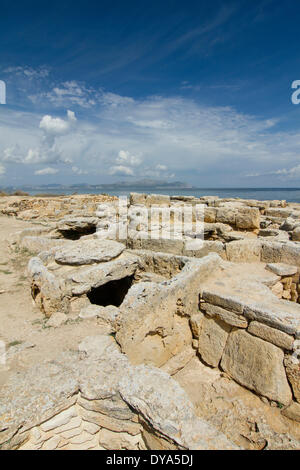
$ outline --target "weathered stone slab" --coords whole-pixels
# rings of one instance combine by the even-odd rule
[[[227,260],[235,262],[259,262],[261,257],[261,242],[258,240],[240,240],[234,241],[226,244],[226,248]]]
[[[198,339],[200,334],[201,330],[202,323],[204,319],[204,315],[200,312],[197,313],[192,315],[190,319],[190,324],[193,335],[193,337]]]
[[[214,367],[217,367],[221,359],[229,333],[231,329],[229,325],[217,319],[209,318],[205,317],[202,323],[199,338],[199,344],[198,351],[202,359],[208,364]]]
[[[275,329],[261,323],[252,320],[248,328],[248,332],[269,342],[283,349],[292,350],[294,341],[294,337],[287,334],[277,329]]]
[[[131,255],[126,257],[99,264],[95,266],[85,268],[68,275],[67,281],[71,283],[71,290],[74,295],[81,295],[91,290],[89,289],[98,287],[110,281],[121,279],[125,277],[133,275],[138,266],[138,257]]]
[[[292,276],[296,274],[298,270],[297,266],[289,265],[288,265],[284,263],[270,263],[266,265],[266,269],[274,273],[279,276]]]
[[[124,245],[115,241],[109,240],[99,240],[95,239],[95,240],[76,241],[67,247],[58,249],[55,255],[55,261],[60,264],[75,265],[86,265],[96,263],[106,262],[118,257],[125,249]]]
[[[248,324],[248,321],[243,317],[242,316],[229,311],[215,305],[212,305],[208,303],[202,303],[201,305],[201,309],[204,310],[207,315],[212,317],[216,317],[218,318],[229,325],[240,328],[247,328]]]
[[[73,231],[82,232],[93,228],[97,226],[98,220],[96,217],[75,217],[71,216],[73,217],[67,217],[60,220],[57,225],[57,230],[63,232],[72,230]]]
[[[257,229],[260,227],[260,212],[258,208],[254,208],[246,207],[244,208],[239,208],[237,212],[236,219],[236,227],[240,229],[246,229],[250,230]]]
[[[296,421],[300,423],[300,404],[295,402],[292,402],[292,404],[286,408],[281,411],[282,414],[288,418],[294,421]]]
[[[231,311],[233,311],[239,314],[243,314],[243,309],[244,303],[238,300],[237,300],[232,296],[228,295],[224,295],[220,293],[215,292],[212,290],[205,289],[202,294],[202,299],[211,304],[220,306]]]
[[[290,403],[292,399],[292,394],[287,380],[283,363],[284,354],[282,350],[272,344],[252,336],[244,330],[238,330],[232,332],[229,336],[222,359],[221,364],[222,369],[226,372],[240,384],[250,389],[263,396],[286,405]]]
[[[300,403],[300,360],[295,357],[291,355],[286,355],[284,360],[284,364],[285,366],[288,379],[292,387],[294,395],[296,400]]]

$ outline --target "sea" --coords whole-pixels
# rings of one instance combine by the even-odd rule
[[[94,190],[90,188],[85,189],[81,188],[77,190],[73,188],[64,188],[48,190],[50,194],[63,194],[68,195],[72,194],[76,191],[80,194],[101,194],[103,193],[116,196],[127,196],[132,192],[136,192],[150,194],[158,194],[192,196],[198,197],[207,196],[217,196],[221,198],[233,198],[252,199],[264,201],[265,200],[285,200],[288,202],[293,202],[300,203],[300,188],[198,188],[184,189],[180,188],[170,189],[171,188],[161,189],[153,188],[153,189],[138,187],[129,187],[118,189],[106,189]],[[34,191],[30,191],[31,196],[42,192],[41,189]]]

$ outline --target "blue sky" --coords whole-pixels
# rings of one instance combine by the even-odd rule
[[[0,80],[5,81],[7,90],[6,104],[0,105],[0,186],[10,185],[88,182],[92,184],[146,178],[184,181],[199,187],[295,187],[300,185],[300,105],[291,104],[292,82],[300,78],[299,33],[300,5],[297,0],[190,1],[93,1],[89,0],[40,2],[36,1],[16,2],[2,0],[0,7]]]

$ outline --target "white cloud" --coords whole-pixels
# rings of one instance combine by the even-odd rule
[[[78,175],[88,174],[88,172],[87,171],[82,169],[75,166],[72,167],[72,172]]]
[[[45,115],[42,119],[39,126],[42,129],[48,134],[59,135],[59,134],[63,134],[69,131],[70,127],[70,123],[60,118],[53,118],[53,117],[49,115]],[[67,111],[69,120],[76,121],[75,114],[70,111]]]
[[[84,108],[89,108],[93,107],[100,98],[101,94],[96,92],[93,88],[87,88],[84,84],[74,81],[67,81],[53,87],[50,91],[46,92],[42,92],[30,95],[29,97],[32,102],[36,104],[41,104],[45,102],[51,103],[54,107],[59,107],[78,106]]]
[[[121,150],[119,153],[117,158],[116,159],[116,163],[121,164],[125,164],[125,163],[130,166],[138,166],[142,163],[142,159],[141,156],[139,156],[131,155],[129,151],[127,151]]]
[[[47,78],[50,72],[48,68],[44,66],[40,67],[36,69],[33,68],[28,66],[17,66],[15,67],[9,67],[3,70],[2,73],[17,76],[23,76],[30,80],[37,79],[42,79]]]
[[[5,167],[1,164],[0,165],[0,175],[4,175],[6,172],[6,171]]]
[[[17,164],[54,166],[58,164],[69,165],[69,176],[88,174],[90,178],[97,177],[103,182],[106,175],[163,178],[173,178],[198,184],[215,185],[249,183],[250,175],[257,178],[263,174],[268,182],[270,176],[274,181],[280,177],[300,179],[297,167],[299,157],[300,131],[289,132],[278,131],[280,120],[276,117],[266,120],[243,114],[230,107],[205,106],[187,98],[154,96],[139,100],[110,93],[94,92],[86,86],[79,86],[77,82],[67,82],[56,87],[55,96],[68,108],[73,98],[83,99],[84,106],[94,100],[93,109],[78,120],[74,112],[69,110],[66,117],[57,116],[53,110],[43,116],[7,110],[5,114],[0,106],[0,162],[5,163],[8,174],[10,165]]]
[[[157,164],[155,168],[156,170],[163,171],[167,171],[167,166],[165,165]]]
[[[133,169],[130,168],[125,166],[119,165],[118,166],[114,166],[110,167],[109,172],[110,175],[129,176],[133,176],[134,174],[134,173]]]
[[[60,170],[49,167],[44,168],[39,170],[36,170],[34,174],[37,175],[53,175],[58,173],[59,171]]]

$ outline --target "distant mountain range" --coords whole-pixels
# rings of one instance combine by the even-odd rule
[[[2,187],[1,189],[9,192],[17,190],[17,189],[30,192],[33,191],[50,191],[52,190],[64,192],[66,190],[71,190],[80,192],[80,190],[86,191],[90,189],[91,191],[110,190],[120,190],[129,188],[142,190],[143,189],[147,190],[172,189],[193,189],[193,186],[183,182],[177,181],[171,182],[149,179],[144,179],[130,182],[122,181],[114,183],[93,185],[85,183],[67,185],[61,184],[26,185],[15,187],[14,186]]]

